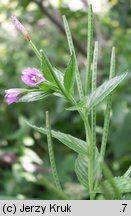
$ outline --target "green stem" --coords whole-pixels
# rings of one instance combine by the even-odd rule
[[[83,121],[85,126],[86,138],[87,145],[89,146],[89,160],[88,175],[89,188],[90,200],[94,200],[93,199],[95,195],[93,191],[94,173],[94,165],[93,160],[94,162],[93,154],[94,150],[93,152],[93,147],[92,136],[90,127],[89,122],[87,117],[88,113],[87,112],[83,113],[83,111],[79,111],[80,116]],[[76,105],[76,103],[74,99],[75,98],[71,98],[67,97],[67,98],[72,105]]]
[[[41,54],[40,53],[32,41],[29,41],[29,43],[31,47],[37,56],[41,63]]]
[[[89,144],[89,156],[90,154],[89,159],[89,163],[88,172],[89,174],[88,173],[89,188],[90,198],[92,201],[93,197],[93,182],[94,176],[93,178],[94,174],[93,176],[94,169],[93,162],[93,144],[92,139],[91,132],[88,120],[85,122],[86,132],[86,139]]]
[[[89,191],[90,196],[90,200],[93,200],[94,196],[93,190],[94,174],[94,167],[93,163],[94,165],[93,160],[94,160],[93,157],[93,147],[92,136],[90,127],[89,122],[87,116],[87,111],[86,114],[84,114],[81,112],[79,112],[81,117],[83,120],[85,127],[86,137],[86,141],[89,146],[89,159],[88,174]]]

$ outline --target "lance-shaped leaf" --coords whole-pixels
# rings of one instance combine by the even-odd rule
[[[55,73],[57,78],[60,82],[63,86],[64,78],[64,74],[62,72],[55,68],[52,69],[54,69],[54,73]]]
[[[45,92],[37,89],[38,90],[33,91],[35,90],[32,91],[28,90],[30,91],[27,90],[23,92],[20,94],[19,93],[20,98],[16,101],[19,102],[31,102],[36,101],[41,99],[46,98],[46,97],[51,95],[51,91],[49,91]]]
[[[41,61],[41,65],[43,76],[44,76],[46,80],[50,81],[50,82],[55,84],[56,86],[56,82],[53,76],[52,72],[52,70],[54,74],[53,68],[49,60],[45,54],[44,53],[43,51],[42,53]]]
[[[71,135],[60,132],[59,131],[57,132],[53,130],[51,130],[52,137],[53,137],[61,142],[65,145],[69,147],[71,149],[80,154],[86,154],[87,156],[88,152],[88,146],[86,142],[82,140],[72,136]],[[34,129],[40,132],[41,133],[46,135],[47,134],[47,130],[45,128],[39,127],[33,125],[28,122],[27,123],[28,125]]]
[[[65,88],[69,94],[70,94],[73,88],[75,80],[76,65],[76,64],[75,60],[76,61],[74,52],[73,51],[71,56],[70,61],[65,72],[64,79],[64,84]]]
[[[88,101],[88,107],[90,108],[98,104],[102,101],[117,87],[123,80],[127,75],[127,73],[124,73],[124,74],[117,76],[109,80],[104,83],[99,87],[89,96]]]
[[[131,166],[130,166],[123,176],[126,177],[131,177]]]
[[[53,68],[48,58],[43,51],[41,51],[42,57],[41,62],[42,60],[42,72],[46,80],[47,80],[56,86],[63,94],[63,95],[67,95],[66,94],[62,81],[61,83],[62,78],[62,74],[60,74],[60,72],[56,69]]]
[[[75,165],[75,171],[78,179],[81,184],[86,187],[86,188],[88,192],[88,160],[89,160],[87,156],[79,155],[76,160]]]
[[[47,80],[46,80],[39,85],[40,89],[45,90],[43,91],[48,91],[53,90],[54,92],[58,92],[58,86],[56,86],[56,84],[51,82]],[[64,79],[64,74],[62,72],[55,68],[53,68],[54,70],[54,72],[57,78],[62,85],[63,85]]]
[[[131,191],[131,178],[129,177],[114,177],[113,180],[115,183],[117,187],[118,188],[120,193],[122,194],[123,193],[130,193]],[[114,193],[114,192],[108,180],[106,180],[103,182],[105,187],[106,188],[111,192],[109,193]],[[98,193],[102,193],[103,192],[101,188],[101,187],[100,185],[99,188],[98,187],[96,192]]]
[[[40,89],[45,92],[49,91],[56,92],[58,90],[56,86],[52,83],[46,80],[44,82],[39,85]]]
[[[79,155],[76,160],[75,165],[75,171],[77,175],[78,179],[82,185],[86,187],[87,191],[88,189],[88,171],[89,157],[86,155],[79,154]],[[97,147],[96,149],[95,159],[94,166],[94,182],[100,178],[101,178],[101,170],[99,160],[99,155]]]
[[[105,82],[100,86],[93,92],[88,96],[83,98],[77,105],[72,107],[68,108],[68,110],[73,111],[73,110],[77,110],[81,109],[86,108],[89,110],[93,107],[100,103],[101,102],[116,88],[123,80],[127,75],[128,74],[127,72],[115,77]]]

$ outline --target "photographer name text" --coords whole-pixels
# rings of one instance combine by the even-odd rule
[[[19,207],[15,204],[10,205],[4,204],[3,207],[3,213],[5,214],[14,213],[12,214],[21,213],[39,213],[39,215],[44,215],[46,213],[71,213],[71,205],[68,204],[64,205],[58,205],[54,203],[53,204],[45,205],[29,205],[23,204]]]

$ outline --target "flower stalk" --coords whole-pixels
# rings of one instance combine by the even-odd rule
[[[31,41],[30,39],[29,44],[38,58],[41,63],[41,55],[37,48],[36,47],[32,40]]]

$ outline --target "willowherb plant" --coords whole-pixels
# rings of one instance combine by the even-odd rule
[[[15,16],[12,16],[12,20],[17,30],[21,32],[30,45],[40,61],[41,67],[41,72],[35,68],[28,68],[23,70],[22,73],[21,79],[27,86],[36,88],[24,89],[10,89],[6,90],[5,98],[8,104],[11,104],[15,102],[26,102],[37,101],[53,94],[63,98],[72,104],[67,110],[72,111],[77,110],[84,124],[86,136],[86,141],[77,138],[67,134],[57,131],[51,130],[49,117],[49,113],[46,111],[46,128],[38,127],[28,123],[32,128],[48,136],[47,137],[49,154],[52,171],[54,182],[57,188],[57,191],[63,200],[68,198],[63,190],[58,176],[53,148],[53,143],[52,138],[55,138],[74,151],[78,154],[75,164],[75,171],[79,181],[86,188],[88,199],[96,199],[98,193],[103,194],[104,199],[123,199],[124,194],[131,192],[131,180],[130,175],[131,173],[130,168],[122,177],[112,177],[112,175],[106,164],[104,163],[106,147],[108,135],[113,90],[120,84],[127,75],[127,73],[124,73],[118,76],[115,75],[115,48],[113,47],[111,56],[109,80],[103,83],[101,86],[97,87],[97,72],[98,50],[98,42],[95,42],[93,53],[93,20],[92,7],[90,4],[88,16],[88,31],[87,54],[87,68],[85,76],[85,89],[83,89],[79,71],[74,47],[68,23],[65,16],[63,16],[63,20],[70,52],[70,60],[64,74],[54,67],[53,67],[51,63],[43,50],[38,51],[25,28],[17,19]],[[106,106],[102,140],[100,151],[97,147],[96,143],[96,107],[102,100],[106,99]],[[77,102],[74,93],[74,86],[76,81],[77,90],[78,90],[79,99]]]

